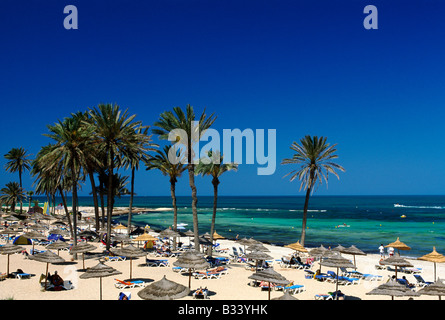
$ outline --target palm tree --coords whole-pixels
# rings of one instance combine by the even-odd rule
[[[175,190],[177,179],[181,176],[182,172],[186,170],[186,168],[181,162],[175,163],[170,162],[169,157],[169,152],[174,152],[179,159],[181,156],[179,150],[176,150],[175,146],[167,145],[161,150],[156,150],[156,156],[150,156],[145,162],[146,166],[146,170],[151,170],[156,169],[160,171],[164,176],[168,176],[170,181],[170,188],[172,200],[172,204],[174,213],[173,225],[174,231],[177,231],[177,208]],[[174,239],[174,249],[176,249],[176,239]]]
[[[15,207],[17,202],[21,199],[26,197],[26,195],[24,191],[17,182],[8,182],[5,187],[0,190],[0,201],[5,204],[10,206],[11,212],[15,214]]]
[[[74,247],[77,243],[77,196],[78,184],[81,179],[82,168],[85,168],[85,150],[88,150],[87,145],[92,134],[92,128],[83,124],[84,115],[79,112],[53,125],[48,127],[50,133],[44,135],[56,141],[53,148],[54,149],[41,157],[42,169],[48,172],[53,170],[57,170],[61,165],[62,173],[65,177],[69,176],[72,186],[72,209],[73,215]]]
[[[174,133],[174,130],[180,130],[187,135],[186,141],[178,140],[186,147],[187,153],[187,168],[189,175],[189,183],[191,188],[193,220],[194,234],[195,250],[199,250],[199,234],[197,208],[197,191],[195,183],[195,166],[194,161],[193,148],[198,141],[207,129],[213,124],[216,119],[212,113],[208,118],[204,111],[197,122],[195,120],[196,116],[192,106],[188,104],[185,112],[179,107],[174,107],[173,111],[167,111],[162,113],[158,121],[154,123],[155,129],[153,129],[153,133],[158,134],[160,139],[168,139],[170,133]]]
[[[336,150],[336,144],[330,146],[330,144],[326,142],[327,138],[323,137],[318,138],[317,136],[312,137],[308,135],[300,140],[301,146],[295,142],[293,142],[290,148],[296,152],[292,158],[283,159],[281,164],[297,164],[301,165],[299,170],[293,170],[285,176],[291,175],[290,182],[298,178],[301,182],[300,187],[300,191],[305,188],[306,194],[303,215],[302,231],[300,243],[304,246],[306,228],[308,204],[310,195],[314,192],[317,181],[320,186],[325,181],[327,185],[329,172],[333,174],[339,179],[339,177],[335,170],[337,169],[343,172],[346,170],[343,167],[331,161],[339,157],[335,154]]]
[[[93,125],[88,126],[94,129],[95,137],[100,140],[99,148],[104,152],[106,156],[104,164],[108,170],[107,220],[107,235],[111,234],[111,220],[113,208],[113,179],[115,167],[122,163],[126,149],[135,149],[135,145],[140,141],[138,132],[138,128],[142,127],[140,121],[133,121],[136,115],[130,116],[127,110],[122,111],[118,105],[105,104],[101,104],[94,108],[89,110]],[[110,236],[107,236],[107,251],[110,247]]]
[[[5,166],[6,171],[11,173],[18,172],[19,176],[19,185],[22,189],[22,174],[24,170],[29,170],[31,161],[32,160],[28,159],[29,156],[24,148],[20,147],[21,148],[13,148],[6,154],[4,156],[8,161]],[[23,200],[24,199],[20,198],[20,213],[22,213]]]
[[[29,202],[28,211],[30,210],[31,206],[32,197],[34,196],[34,191],[30,190],[32,191],[28,191],[27,193],[28,199],[29,197]]]
[[[238,170],[238,164],[234,163],[223,163],[223,157],[218,150],[214,152],[210,151],[208,153],[208,158],[201,159],[198,165],[197,165],[195,173],[204,176],[211,176],[214,193],[213,207],[213,211],[210,232],[210,240],[213,244],[213,237],[215,230],[216,218],[217,204],[218,190],[218,186],[220,183],[219,177],[224,173],[231,170]],[[209,245],[207,254],[211,256],[212,254],[212,247]]]

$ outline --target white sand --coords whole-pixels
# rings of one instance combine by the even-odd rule
[[[75,288],[67,291],[54,292],[50,291],[42,292],[39,282],[40,274],[45,273],[46,263],[27,259],[21,254],[12,254],[9,259],[10,273],[20,268],[25,272],[35,275],[29,279],[8,279],[0,282],[0,299],[31,300],[48,300],[53,299],[76,300],[99,300],[99,279],[80,279],[82,264],[81,254],[76,262],[63,265],[49,265],[49,272],[53,274],[56,269],[64,280],[71,280]],[[245,263],[230,263],[228,267],[228,274],[224,275],[219,279],[210,279],[198,280],[192,277],[192,290],[202,286],[215,293],[209,298],[217,300],[267,300],[268,291],[263,291],[259,288],[249,286],[251,271],[245,269]],[[375,274],[383,276],[383,281],[368,281],[362,280],[358,285],[339,286],[340,290],[347,296],[365,300],[390,300],[390,297],[365,294],[385,281],[395,273],[385,270],[376,270],[375,266],[380,259],[379,255],[370,254],[365,256],[356,256],[358,272]],[[287,279],[292,281],[296,284],[304,285],[306,290],[293,296],[301,300],[314,300],[315,295],[335,290],[335,284],[309,279],[305,279],[303,270],[283,268],[277,262],[273,268]],[[173,271],[171,267],[155,267],[139,266],[145,262],[144,258],[134,259],[132,269],[133,279],[144,279],[150,282],[160,280],[165,274],[168,280],[175,281],[184,285],[188,286],[188,276]],[[128,291],[132,293],[131,300],[141,300],[137,294],[141,288],[127,289],[123,290],[115,288],[115,278],[124,280],[129,278],[130,261],[117,261],[105,263],[123,273],[117,277],[103,278],[103,300],[117,300],[119,292]],[[433,263],[418,260],[408,259],[416,267],[422,268],[422,277],[427,281],[433,281]],[[287,248],[269,245],[264,245],[271,251],[267,253],[277,259],[290,254],[294,251]],[[225,240],[218,240],[222,248],[229,248],[231,253],[232,246],[240,247],[235,241]],[[6,273],[7,255],[0,255],[0,272]],[[437,264],[437,276],[445,279],[445,266]],[[88,259],[84,261],[87,268],[95,266],[99,262],[94,259]],[[69,262],[72,256],[66,251],[60,251],[60,256]],[[405,275],[410,282],[415,283],[414,275],[399,273],[399,277]],[[271,298],[279,297],[284,293],[272,289]],[[422,299],[437,300],[437,297],[421,296],[414,299]],[[98,243],[94,243],[98,248],[93,252],[102,252],[103,250]],[[333,268],[322,267],[323,273],[328,270],[337,271]],[[171,266],[177,258],[168,258]],[[318,267],[317,261],[312,268],[314,272]],[[45,250],[43,246],[35,246],[39,250]],[[343,256],[352,260],[352,256],[344,255]],[[156,259],[153,254],[146,257]],[[394,298],[398,300],[405,300],[408,298]],[[24,246],[29,251],[32,246]],[[189,295],[183,300],[192,299]],[[188,238],[183,241],[188,244]]]

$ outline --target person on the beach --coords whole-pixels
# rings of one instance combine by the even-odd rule
[[[384,247],[382,243],[379,248],[381,257],[384,258]]]
[[[394,255],[394,248],[392,247],[388,247],[388,254],[390,257]]]

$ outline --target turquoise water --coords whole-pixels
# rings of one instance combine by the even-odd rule
[[[438,252],[445,253],[445,196],[314,196],[310,198],[305,246],[314,247],[321,245],[334,247],[339,244],[346,246],[354,245],[368,253],[377,253],[381,242],[385,245],[396,240],[398,238],[413,249],[403,254],[415,257],[430,253],[435,245]],[[295,242],[300,239],[304,197],[238,197],[220,196],[218,200],[216,231],[227,238],[244,237],[252,237],[258,240],[281,245]],[[173,211],[162,212],[137,214],[133,216],[133,224],[141,226],[147,225],[156,229],[165,229],[173,223]],[[198,203],[199,225],[200,233],[209,232],[212,213],[213,197],[199,197]],[[178,197],[178,222],[188,224],[185,230],[193,228],[191,204],[191,197]],[[135,197],[135,207],[157,208],[164,207],[171,207],[171,197]],[[92,199],[81,196],[79,206],[92,205]],[[116,199],[116,206],[128,206],[129,198]],[[126,225],[127,215],[116,219]],[[345,223],[347,227],[338,227]],[[403,214],[407,218],[400,218]]]

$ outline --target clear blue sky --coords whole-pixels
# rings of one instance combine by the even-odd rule
[[[308,134],[328,137],[328,141],[338,144],[338,162],[346,168],[339,182],[332,176],[328,190],[324,185],[317,190],[318,195],[409,194],[445,194],[445,18],[445,3],[441,0],[393,1],[361,0],[338,1],[262,0],[167,0],[149,1],[1,0],[0,5],[0,103],[2,114],[0,128],[0,166],[4,166],[4,154],[14,147],[24,147],[33,155],[50,140],[43,135],[47,126],[72,113],[102,103],[116,103],[134,113],[147,125],[151,125],[163,111],[191,103],[200,114],[204,107],[218,115],[214,129],[277,129],[277,170],[273,176],[256,176],[256,165],[242,165],[237,173],[224,174],[220,188],[220,195],[301,195],[298,182],[291,183],[283,176],[292,168],[278,164],[282,159],[291,156],[290,144]],[[169,181],[159,173],[141,170],[136,177],[137,195],[169,195]],[[79,13],[79,30],[66,30],[63,26],[65,5],[76,5]],[[365,30],[363,8],[370,3],[378,8],[378,30]],[[199,195],[212,195],[210,179],[199,177],[197,181]],[[188,176],[184,175],[178,184],[178,195],[189,195]],[[0,171],[0,187],[9,181],[18,181],[18,176]],[[24,173],[24,188],[31,189],[32,179]],[[86,184],[83,195],[90,190]]]

